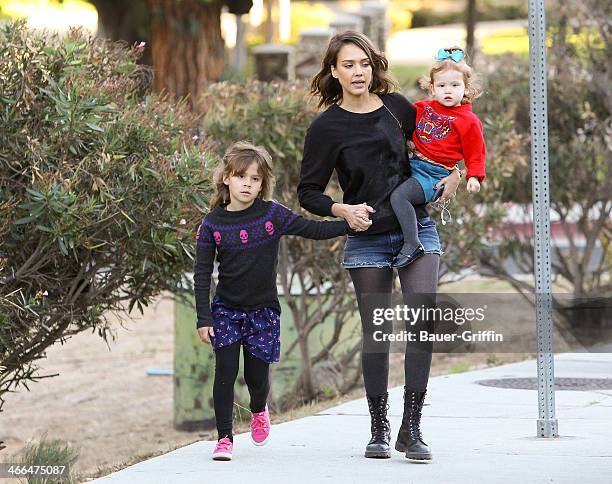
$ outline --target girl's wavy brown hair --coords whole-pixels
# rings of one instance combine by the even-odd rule
[[[264,200],[271,199],[275,183],[275,179],[272,168],[272,160],[270,155],[264,147],[255,145],[247,141],[238,141],[229,147],[222,158],[222,162],[216,170],[214,174],[214,180],[216,192],[211,201],[211,210],[221,205],[224,205],[230,202],[230,195],[228,186],[223,181],[231,176],[244,174],[248,168],[253,162],[257,163],[259,173],[262,178],[262,187],[258,197]]]
[[[437,61],[430,69],[429,75],[421,77],[419,80],[420,87],[432,94],[434,83],[434,76],[438,73],[446,70],[453,69],[463,74],[463,78],[465,86],[465,92],[461,104],[470,104],[482,94],[480,83],[478,78],[471,67],[467,64],[467,55],[462,48],[453,45],[453,47],[443,49],[449,53],[454,50],[458,50],[464,53],[464,57],[458,64],[449,58],[442,61]]]
[[[338,80],[333,77],[331,71],[332,66],[336,67],[339,52],[344,45],[352,43],[366,53],[372,67],[372,82],[369,88],[369,92],[377,94],[385,94],[398,90],[398,85],[388,71],[388,62],[384,54],[378,51],[368,37],[361,33],[353,31],[346,31],[335,35],[331,38],[321,62],[321,68],[311,81],[311,95],[320,97],[317,107],[327,106],[342,100],[342,88]]]

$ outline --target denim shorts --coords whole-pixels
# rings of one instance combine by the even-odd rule
[[[400,251],[403,245],[403,235],[400,229],[378,234],[348,235],[345,244],[342,266],[347,269],[362,267],[374,267],[379,268],[390,267],[394,258]],[[426,253],[442,255],[440,241],[435,222],[430,216],[418,219],[418,236],[424,248]]]
[[[441,180],[449,175],[451,171],[443,167],[428,162],[417,157],[413,157],[410,161],[411,171],[411,177],[417,180],[423,189],[426,203],[432,201],[435,189],[434,186]]]

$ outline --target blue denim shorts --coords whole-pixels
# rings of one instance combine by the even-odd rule
[[[379,268],[390,267],[394,258],[400,251],[403,245],[403,235],[400,229],[378,234],[348,235],[345,244],[342,266],[347,269],[362,267],[374,267]],[[440,241],[435,222],[430,216],[418,219],[418,236],[424,248],[426,253],[442,255],[442,251]]]
[[[428,162],[417,157],[413,157],[410,161],[411,173],[411,177],[417,180],[423,189],[426,203],[432,201],[434,193],[434,186],[441,180],[449,175],[451,171],[440,166]]]

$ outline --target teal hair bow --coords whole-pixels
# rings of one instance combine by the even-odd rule
[[[453,60],[456,63],[460,62],[465,56],[464,52],[460,50],[452,50],[450,53],[444,49],[439,49],[435,59],[437,61],[442,61],[449,58]]]

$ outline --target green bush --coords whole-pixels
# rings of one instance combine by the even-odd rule
[[[109,310],[119,314],[136,306],[140,309],[163,290],[174,290],[186,271],[192,267],[194,228],[206,203],[208,162],[202,162],[202,145],[195,145],[192,116],[184,107],[147,94],[152,74],[137,63],[138,49],[91,39],[75,31],[64,38],[47,38],[28,30],[22,22],[4,27],[0,34],[0,403],[5,392],[36,377],[35,360],[43,356],[47,347],[83,330],[96,330],[105,338],[110,330],[105,317]]]
[[[317,114],[316,104],[308,93],[308,86],[306,82],[287,83],[250,81],[242,83],[220,83],[212,85],[207,93],[201,100],[201,110],[207,113],[203,130],[211,138],[212,148],[220,156],[228,146],[239,139],[247,139],[266,147],[272,155],[277,179],[276,196],[285,203],[293,208],[300,209],[295,200],[304,138],[307,128]]]
[[[74,468],[79,456],[79,451],[70,447],[66,442],[59,440],[47,440],[46,433],[38,443],[31,443],[26,446],[19,457],[18,464],[25,467],[36,466],[51,467],[55,475],[51,474],[45,475],[40,474],[28,476],[27,479],[28,484],[72,484],[78,482],[75,477]]]

